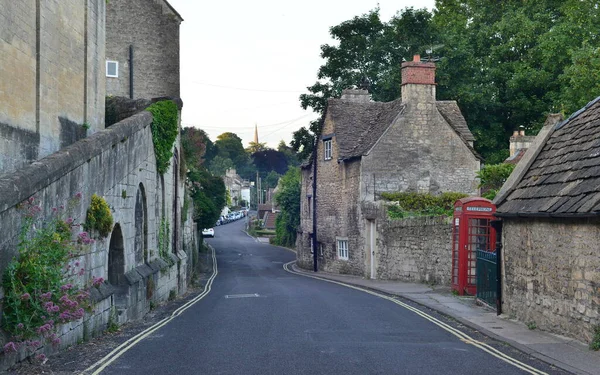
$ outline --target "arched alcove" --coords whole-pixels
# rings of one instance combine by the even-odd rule
[[[124,256],[124,245],[122,232],[119,224],[117,223],[114,227],[110,239],[108,261],[108,282],[114,286],[124,285],[126,282],[124,274],[125,261]]]
[[[135,211],[135,228],[134,247],[136,264],[140,264],[143,262],[148,262],[149,258],[148,249],[148,223],[147,202],[145,189],[142,183],[140,182],[136,196]]]

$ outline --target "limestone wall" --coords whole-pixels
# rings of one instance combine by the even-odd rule
[[[449,285],[451,281],[451,269],[452,223],[450,217],[417,217],[398,220],[390,220],[385,218],[385,210],[381,210],[380,218],[377,222],[376,246],[375,250],[376,274],[378,279],[394,279],[412,282],[432,283],[440,285]]]
[[[538,328],[590,342],[594,325],[600,324],[600,258],[598,254],[598,244],[600,240],[600,222],[596,219],[581,219],[577,220],[559,219],[503,219],[503,279],[505,283],[503,287],[503,312],[525,322],[534,322]]]
[[[100,276],[109,281],[93,293],[98,307],[82,321],[70,323],[63,331],[62,347],[97,334],[105,329],[111,312],[118,323],[142,317],[152,306],[186,291],[187,285],[188,254],[192,254],[197,243],[195,228],[191,220],[182,220],[180,215],[183,205],[183,180],[175,156],[168,171],[163,175],[157,174],[155,157],[150,126],[153,117],[149,112],[143,111],[87,138],[77,142],[12,174],[0,176],[0,223],[3,234],[0,238],[0,273],[17,253],[16,246],[22,218],[17,205],[32,196],[41,203],[44,217],[49,218],[53,207],[64,205],[80,191],[82,198],[69,215],[77,222],[83,222],[93,194],[103,196],[110,207],[115,225],[112,234],[107,238],[92,245],[78,259],[85,270],[83,281]],[[112,282],[108,263],[109,253],[117,248],[122,248],[123,274],[119,283]],[[162,218],[170,224],[168,257],[161,257],[158,251],[158,231]]]
[[[104,127],[104,51],[105,47],[104,32],[105,0],[50,0],[46,1],[26,0],[22,1],[0,0],[0,104],[0,173],[13,171],[27,163],[50,154]],[[89,127],[87,132],[83,124]]]

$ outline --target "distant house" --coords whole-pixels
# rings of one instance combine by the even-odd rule
[[[367,90],[344,90],[340,99],[329,99],[324,116],[322,135],[317,145],[314,162],[302,165],[301,222],[297,239],[298,265],[307,268],[312,267],[313,237],[317,245],[320,258],[320,269],[367,276],[372,264],[377,263],[378,246],[384,246],[368,236],[375,236],[378,215],[365,207],[370,203],[379,200],[382,192],[401,191],[427,192],[435,194],[450,191],[478,195],[478,183],[476,175],[480,168],[480,159],[473,147],[474,139],[455,101],[437,101],[435,93],[435,64],[421,61],[416,55],[414,61],[402,63],[402,97],[392,102],[372,102]]]
[[[106,95],[128,97],[132,99],[148,99],[158,97],[180,98],[180,70],[179,27],[184,18],[165,0],[111,0],[106,2]]]
[[[496,198],[497,214],[503,220],[503,262],[504,276],[503,295],[504,311],[526,322],[534,322],[540,328],[575,337],[590,340],[594,332],[593,327],[600,323],[600,256],[598,252],[600,239],[600,98],[598,98],[562,122],[560,115],[551,115],[527,154],[517,167]]]
[[[525,130],[515,130],[509,141],[509,157],[503,162],[510,164],[518,164],[535,139],[535,136],[529,136],[525,135]]]

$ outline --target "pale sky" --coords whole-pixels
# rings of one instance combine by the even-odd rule
[[[324,61],[320,57],[320,45],[334,43],[329,34],[330,27],[365,13],[379,5],[382,20],[387,21],[399,10],[409,7],[433,9],[434,0],[254,0],[214,0],[210,1],[188,0],[167,0],[184,18],[180,31],[181,55],[181,94],[184,104],[182,119],[183,126],[193,126],[205,130],[214,142],[219,134],[227,131],[235,133],[241,138],[245,148],[253,139],[255,122],[258,126],[259,139],[275,149],[281,139],[289,144],[293,132],[317,117],[311,110],[302,110],[298,97],[302,93],[307,93],[306,87],[316,82],[317,71]]]

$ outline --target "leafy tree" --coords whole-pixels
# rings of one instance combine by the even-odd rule
[[[274,171],[270,171],[269,173],[264,180],[264,188],[274,188],[277,186],[279,179],[281,175]]]
[[[489,165],[484,166],[477,174],[477,176],[480,180],[480,187],[483,193],[482,196],[489,199],[493,199],[506,181],[514,169],[515,164],[502,163],[501,164]]]
[[[278,143],[277,151],[278,151],[284,154],[286,158],[288,166],[298,166],[299,164],[298,158],[293,148],[286,145],[285,141],[281,140],[279,144]]]
[[[199,228],[212,228],[220,216],[222,210],[226,203],[226,189],[223,181],[221,177],[211,175],[207,170],[192,170],[189,174],[192,185],[190,189],[190,194],[194,204],[194,219],[198,224]]]
[[[300,208],[301,178],[300,169],[297,167],[288,169],[290,170],[281,178],[278,192],[275,196],[275,202],[280,206],[281,211],[276,220],[276,233],[275,242],[282,246],[294,247],[296,240],[297,230],[300,224]]]
[[[207,150],[212,150],[214,146],[205,131],[197,128],[189,127],[184,127],[181,132],[181,143],[184,157],[189,167],[200,168],[204,165],[207,152]]]
[[[215,144],[217,151],[217,155],[224,159],[230,159],[233,163],[236,169],[241,169],[247,166],[249,162],[248,156],[243,147],[241,138],[234,133],[226,132],[218,136]]]
[[[209,169],[212,174],[216,176],[224,176],[227,170],[235,168],[235,166],[231,159],[227,158],[218,155],[213,158],[214,159],[210,162]]]
[[[255,143],[254,141],[250,141],[252,142],[249,142],[249,147],[246,148],[245,151],[250,154],[252,154],[256,152],[263,151],[267,149],[266,143]]]
[[[280,174],[284,174],[288,169],[288,165],[286,156],[284,153],[271,149],[266,150],[257,152],[252,154],[252,158],[256,167],[260,174],[264,178],[270,171],[274,171]]]

